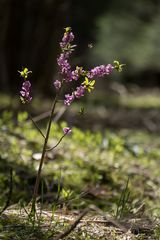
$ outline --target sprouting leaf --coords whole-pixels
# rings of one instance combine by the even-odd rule
[[[85,111],[84,107],[81,107],[79,111],[80,116],[81,115],[84,115],[84,109]]]
[[[27,79],[29,73],[32,73],[32,71],[29,71],[28,68],[24,68],[24,69],[21,70],[23,71],[18,71],[20,74],[20,76],[26,79]]]
[[[90,81],[89,85],[90,83],[90,86],[93,86],[95,84],[95,80],[91,80],[93,81]]]
[[[121,68],[127,64],[120,64],[120,62],[116,60],[114,62],[114,67],[118,72],[122,72],[123,69]]]
[[[68,27],[64,28],[66,32],[67,33],[71,31],[71,27]]]
[[[90,91],[94,89],[95,80],[88,81],[90,80],[86,77],[85,76],[85,81],[81,84],[84,85],[88,92],[92,92]]]

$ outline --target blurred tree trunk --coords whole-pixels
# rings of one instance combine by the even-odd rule
[[[17,70],[21,70],[22,66],[27,67],[33,71],[32,80],[36,86],[40,89],[46,90],[50,83],[46,86],[46,81],[51,82],[55,68],[57,49],[58,51],[58,41],[60,37],[59,33],[65,25],[65,14],[68,7],[69,1],[63,0],[0,0],[0,24],[1,28],[0,43],[0,78],[1,90],[8,90],[12,92],[17,91],[17,89],[21,87],[21,82],[18,75]]]
[[[9,74],[7,70],[7,60],[5,52],[5,44],[8,27],[9,21],[9,12],[10,0],[1,0],[0,3],[0,39],[0,75],[1,89],[4,90],[4,89],[9,90]]]

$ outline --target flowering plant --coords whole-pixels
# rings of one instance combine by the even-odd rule
[[[36,198],[37,198],[40,180],[43,163],[45,158],[46,152],[51,150],[57,147],[62,140],[66,135],[72,133],[70,127],[65,127],[63,130],[63,135],[59,140],[56,145],[50,148],[47,147],[49,138],[52,120],[57,101],[58,101],[60,96],[61,90],[65,84],[68,85],[73,81],[77,81],[78,85],[71,93],[65,94],[64,99],[64,104],[67,106],[71,105],[71,104],[75,99],[79,99],[84,96],[88,92],[92,92],[94,88],[96,81],[95,79],[109,75],[115,70],[121,72],[124,64],[120,64],[118,61],[114,61],[114,65],[110,64],[97,66],[90,70],[84,70],[83,67],[77,66],[73,70],[71,66],[69,60],[72,53],[75,49],[76,45],[72,44],[74,39],[74,35],[70,27],[66,27],[64,34],[60,43],[61,52],[57,59],[57,63],[59,68],[60,79],[56,79],[53,83],[54,87],[55,87],[56,93],[51,109],[50,117],[46,131],[46,134],[44,134],[33,120],[32,120],[34,124],[37,128],[43,137],[44,141],[43,148],[36,179],[33,196],[32,207],[32,212],[35,208]],[[23,79],[22,88],[20,92],[20,98],[23,104],[28,103],[33,99],[30,95],[31,84],[28,79],[28,75],[32,72],[25,68],[21,71],[18,71]]]

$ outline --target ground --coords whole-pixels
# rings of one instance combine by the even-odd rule
[[[114,101],[112,108],[106,105],[100,106],[94,100],[87,105],[83,114],[79,110],[82,104],[73,106],[69,112],[61,108],[62,115],[66,117],[63,121],[61,116],[59,124],[53,123],[49,144],[49,148],[53,146],[62,135],[62,129],[66,124],[65,119],[71,125],[77,126],[72,128],[72,134],[65,137],[59,146],[53,151],[48,152],[45,161],[39,194],[37,215],[35,221],[29,217],[29,203],[32,196],[36,173],[41,153],[43,139],[33,125],[24,109],[13,113],[12,108],[8,103],[8,99],[3,97],[0,124],[1,129],[0,136],[1,147],[0,152],[0,200],[1,212],[6,205],[6,210],[2,213],[0,223],[0,239],[55,239],[61,233],[65,232],[68,227],[73,225],[78,218],[88,209],[87,213],[81,219],[76,227],[63,239],[160,239],[159,212],[160,193],[159,186],[160,182],[159,171],[160,148],[159,133],[159,101],[157,93],[150,95],[150,102],[148,92],[145,96],[140,95],[135,97],[131,94],[119,98],[118,103]],[[43,114],[41,121],[37,121],[43,132],[46,121]],[[45,103],[41,110],[47,109]],[[91,209],[94,205],[96,210]]]

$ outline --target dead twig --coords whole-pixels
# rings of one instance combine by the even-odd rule
[[[121,229],[125,234],[128,230],[128,229],[117,221],[117,220],[111,218],[107,216],[106,215],[103,211],[94,205],[91,205],[90,208],[91,209],[94,211],[95,211],[102,216],[103,216],[103,217],[107,224],[109,224],[119,229]]]
[[[80,222],[83,217],[90,211],[90,208],[86,208],[81,214],[73,223],[73,224],[70,225],[67,229],[67,230],[62,233],[59,234],[59,235],[54,238],[54,240],[57,240],[62,239],[71,233],[76,227]],[[53,234],[49,237],[50,239],[53,235]]]
[[[57,240],[62,239],[71,233],[76,227],[80,222],[88,223],[89,222],[104,223],[109,224],[119,229],[123,232],[125,233],[129,230],[123,226],[123,225],[119,223],[115,220],[108,217],[102,210],[97,207],[93,205],[91,205],[83,211],[79,217],[67,228],[67,230],[62,233],[61,233],[56,237],[52,239]],[[104,220],[82,220],[82,218],[90,211],[94,211],[103,216]],[[54,234],[50,235],[49,239],[53,236],[53,235]]]
[[[45,119],[46,118],[50,116],[51,111],[46,111],[48,112],[41,113],[41,114],[37,116],[32,118],[34,122],[38,122]],[[53,119],[54,122],[57,122],[62,116],[65,112],[67,108],[64,106],[60,108],[60,109]]]

